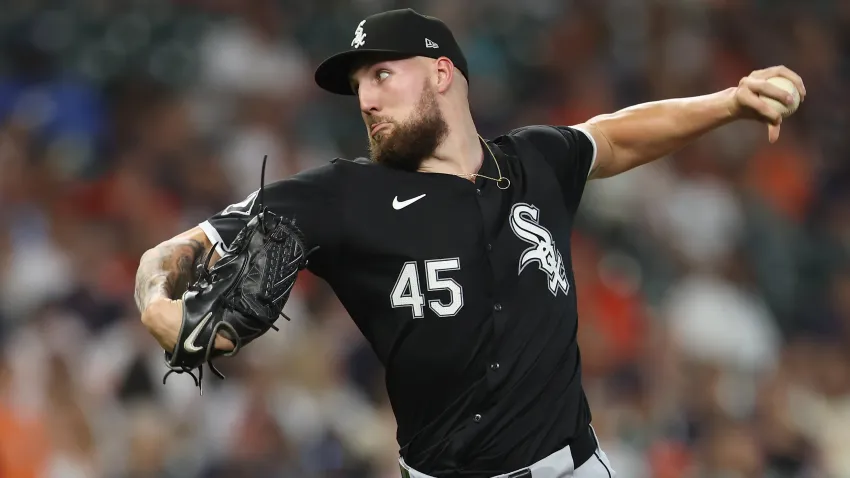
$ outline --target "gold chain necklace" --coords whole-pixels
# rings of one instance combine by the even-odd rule
[[[497,186],[500,189],[504,190],[511,186],[510,180],[502,175],[499,164],[486,141],[479,135],[478,137],[487,149],[495,163],[499,174],[499,178],[494,178],[484,175],[476,173],[462,174],[455,174],[458,176],[463,177],[468,179],[472,179],[476,177],[480,177],[492,180],[496,182]]]

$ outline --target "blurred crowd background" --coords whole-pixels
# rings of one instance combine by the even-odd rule
[[[488,138],[525,124],[571,124],[639,102],[708,93],[732,86],[752,70],[783,63],[803,76],[809,95],[798,113],[783,123],[779,142],[770,146],[764,125],[736,122],[671,157],[614,178],[591,182],[584,199],[572,249],[580,308],[580,346],[596,430],[621,478],[850,478],[850,116],[850,2],[838,0],[430,0],[403,2],[376,0],[218,0],[74,1],[4,0],[0,14],[0,478],[294,477],[388,478],[397,476],[395,428],[376,358],[326,285],[305,272],[286,309],[294,321],[263,337],[236,358],[218,362],[228,379],[207,378],[202,398],[187,375],[172,375],[163,387],[163,352],[141,326],[132,293],[138,257],[148,248],[192,226],[258,188],[263,154],[269,154],[268,180],[279,179],[335,158],[366,155],[366,135],[354,100],[325,94],[311,80],[317,62],[349,43],[361,18],[383,9],[410,6],[450,23],[467,54],[472,75],[471,105],[481,133]]]

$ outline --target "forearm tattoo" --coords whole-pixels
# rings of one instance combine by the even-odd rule
[[[140,312],[144,311],[150,302],[158,298],[166,297],[172,299],[181,296],[188,286],[193,278],[195,265],[204,253],[204,245],[196,240],[191,239],[183,241],[166,243],[146,252],[142,257],[136,276],[135,289],[135,301]]]

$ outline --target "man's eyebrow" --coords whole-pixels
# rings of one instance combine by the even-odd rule
[[[391,56],[381,55],[379,58],[377,54],[375,55],[367,55],[362,58],[351,66],[351,72],[349,76],[349,83],[353,92],[356,93],[360,83],[353,77],[356,73],[362,70],[370,71],[376,69],[390,69],[391,67],[390,62],[407,58],[410,56],[406,55]]]
[[[377,62],[369,62],[368,60],[364,60],[354,65],[349,76],[349,83],[353,92],[357,93],[357,90],[359,86],[359,82],[355,79],[355,74],[365,69],[367,72],[371,70],[380,64]]]

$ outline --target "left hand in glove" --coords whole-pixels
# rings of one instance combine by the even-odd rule
[[[151,334],[166,351],[174,350],[180,333],[183,317],[183,301],[163,298],[151,302],[142,314],[142,322]],[[230,351],[234,349],[234,344],[222,336],[217,334],[214,348],[221,351]]]

